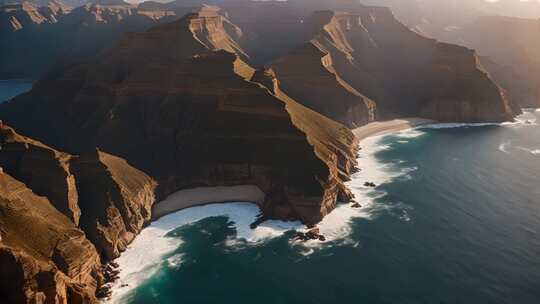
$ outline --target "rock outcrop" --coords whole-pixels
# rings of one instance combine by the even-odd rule
[[[261,58],[271,58],[264,65],[272,69],[280,81],[283,90],[299,102],[349,126],[357,126],[370,120],[365,117],[375,117],[383,119],[407,116],[418,116],[443,121],[481,122],[486,121],[497,122],[511,120],[516,113],[512,112],[513,104],[478,62],[477,53],[466,48],[440,42],[420,35],[399,22],[388,8],[365,6],[353,1],[314,1],[294,0],[282,3],[269,2],[225,3],[223,9],[232,22],[240,25],[246,33],[240,43],[254,62],[261,62]],[[260,16],[264,24],[276,24],[276,26],[261,26],[249,16]],[[358,104],[361,99],[367,106],[361,106],[362,111],[352,110],[354,103]],[[281,43],[275,43],[265,37],[280,37]],[[330,89],[340,98],[328,99]],[[324,89],[313,85],[324,81]],[[284,29],[284,25],[288,26],[291,30]]]
[[[444,35],[444,39],[476,49],[478,53],[486,57],[483,62],[484,67],[497,82],[508,91],[517,103],[524,107],[540,107],[540,44],[537,38],[540,33],[540,21],[536,19],[527,19],[497,16],[488,17],[481,17],[472,22],[468,23],[457,29]]]
[[[510,120],[514,117],[509,103],[500,89],[478,63],[475,52],[460,46],[443,43],[418,35],[397,21],[388,9],[376,7],[365,7],[354,13],[336,13],[329,11],[316,12],[308,22],[316,29],[314,39],[319,46],[331,54],[336,72],[350,85],[376,102],[379,116],[384,117],[409,116],[414,115],[441,121],[456,121],[471,122],[492,121],[496,122]]]
[[[315,224],[334,207],[338,198],[348,200],[352,196],[343,184],[355,167],[356,139],[346,127],[302,106],[281,91],[272,91],[250,80],[256,71],[242,61],[244,53],[235,40],[240,32],[212,7],[205,7],[175,22],[156,26],[144,32],[127,34],[110,49],[84,63],[68,66],[50,73],[35,85],[33,90],[1,106],[0,116],[22,132],[74,154],[90,151],[96,148],[124,158],[136,167],[151,174],[159,183],[160,198],[174,191],[199,186],[257,185],[267,196],[262,208],[267,218],[300,219],[309,225]],[[114,218],[126,217],[118,206],[119,212],[108,212],[110,226],[115,224]],[[85,227],[85,206],[81,204],[81,227]],[[78,187],[80,197],[86,196],[82,187]],[[39,125],[48,125],[46,130]]]
[[[34,193],[46,197],[55,208],[83,230],[102,256],[104,261],[111,260],[119,256],[151,217],[151,208],[155,200],[155,191],[156,183],[144,173],[132,167],[124,160],[95,149],[81,156],[73,155],[58,151],[30,138],[18,134],[9,126],[2,124],[0,128],[0,166],[6,172],[27,185]]]
[[[37,141],[18,134],[9,126],[0,124],[0,244],[0,298],[7,299],[7,303],[97,303],[95,295],[98,287],[104,283],[101,264],[117,258],[150,219],[156,184],[150,177],[129,165],[123,159],[95,150],[82,156],[74,156],[51,148]]]
[[[156,184],[152,179],[142,172],[128,165],[125,160],[103,152],[97,150],[71,160],[80,198],[78,203],[82,211],[80,226],[86,232],[87,236],[96,246],[104,261],[112,260],[120,255],[148,221],[151,217],[151,208],[155,200],[154,192]]]
[[[76,188],[75,181],[70,164],[71,155],[57,151],[41,143],[18,134],[11,128],[4,125],[0,127],[0,165],[3,169],[14,177],[23,182],[37,194],[47,197],[55,208],[66,216],[77,226],[81,214],[78,203],[78,192]]]
[[[95,296],[96,287],[103,281],[100,270],[100,259],[95,247],[86,239],[84,233],[75,226],[70,220],[55,209],[46,198],[35,194],[21,182],[2,172],[0,176],[0,265],[0,298],[7,303],[97,303]]]
[[[296,100],[300,100],[307,107],[349,127],[354,128],[368,123],[376,118],[376,106],[374,102],[361,94],[337,75],[334,69],[331,55],[318,47],[316,42],[308,42],[270,64],[271,68],[279,80],[280,87],[290,96]]]
[[[50,0],[46,6],[39,6],[25,2],[24,3],[0,7],[0,38],[2,45],[0,52],[0,79],[21,78],[27,78],[38,79],[47,69],[56,64],[60,64],[65,61],[76,60],[80,57],[91,56],[108,46],[124,32],[143,30],[159,22],[160,18],[152,17],[139,13],[135,7],[122,1],[112,2],[101,4],[91,3],[72,9],[66,7],[54,0]]]
[[[4,34],[21,30],[27,28],[34,29],[42,25],[56,23],[61,16],[69,12],[70,8],[55,0],[51,0],[38,6],[28,2],[0,5],[0,34]]]

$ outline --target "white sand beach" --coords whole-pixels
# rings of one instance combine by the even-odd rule
[[[265,194],[257,186],[251,185],[228,186],[212,187],[201,187],[183,190],[178,191],[169,196],[164,200],[155,204],[152,209],[152,216],[153,220],[174,212],[191,207],[204,205],[214,203],[239,202],[251,202],[260,205],[264,202]]]
[[[436,123],[436,121],[428,119],[410,117],[412,118],[403,118],[385,121],[379,121],[373,122],[358,128],[352,130],[356,137],[360,140],[373,136],[381,135],[400,131],[412,128],[420,125]]]

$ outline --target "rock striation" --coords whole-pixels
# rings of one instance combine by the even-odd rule
[[[0,167],[14,177],[23,182],[37,194],[43,196],[48,197],[56,209],[66,216],[77,226],[81,213],[78,203],[78,192],[76,188],[75,181],[70,163],[72,156],[55,150],[41,143],[18,134],[11,128],[3,125],[0,129]]]
[[[314,41],[332,56],[335,70],[350,85],[376,102],[379,116],[384,117],[409,116],[420,116],[441,121],[454,121],[473,122],[492,121],[497,122],[511,120],[514,114],[511,110],[510,104],[500,89],[478,63],[478,59],[474,51],[460,46],[443,43],[418,35],[397,21],[388,9],[377,7],[365,7],[354,13],[337,13],[330,11],[321,11],[314,13],[308,22],[315,30]]]
[[[0,245],[0,283],[0,298],[7,299],[7,303],[97,303],[96,292],[105,281],[102,264],[119,256],[151,216],[151,208],[155,200],[154,191],[157,184],[142,172],[128,165],[125,160],[96,150],[83,156],[76,156],[55,150],[39,142],[18,134],[9,126],[2,124],[0,128]]]
[[[9,303],[97,303],[94,293],[98,285],[102,283],[101,268],[99,256],[94,246],[85,237],[84,233],[72,222],[54,208],[47,198],[37,195],[24,185],[7,174],[2,172],[0,176],[0,266],[0,298]]]
[[[159,183],[158,192],[160,198],[180,189],[209,186],[257,185],[266,195],[262,208],[266,218],[299,219],[309,225],[315,224],[334,208],[338,199],[349,200],[352,196],[343,184],[355,169],[357,142],[352,133],[344,126],[299,104],[280,90],[271,90],[251,80],[256,72],[242,60],[246,55],[236,40],[242,33],[213,7],[204,7],[175,22],[159,25],[144,32],[126,34],[114,46],[88,61],[52,71],[34,86],[33,90],[1,106],[0,115],[22,132],[74,154],[83,154],[98,147],[102,151],[120,156],[150,175]],[[109,242],[110,246],[104,252],[107,257],[124,246],[123,242]],[[115,218],[126,217],[117,206],[118,212],[108,212],[110,227],[114,226]],[[71,161],[77,182],[86,180],[78,177],[77,161]],[[85,227],[85,203],[79,205],[82,211],[81,227]],[[87,195],[84,187],[78,187],[80,198]],[[100,245],[91,232],[87,229],[88,238]],[[121,225],[112,230],[124,234]],[[49,126],[46,131],[40,125]]]
[[[334,68],[331,54],[320,48],[314,40],[305,44],[270,64],[271,68],[279,80],[279,86],[293,98],[301,101],[307,107],[345,125],[351,129],[368,123],[376,118],[376,103],[364,96],[343,80],[336,72]]]
[[[151,209],[155,199],[154,191],[156,184],[152,179],[142,172],[128,165],[126,161],[118,157],[96,150],[71,160],[78,190],[80,194],[79,205],[82,211],[80,226],[86,233],[88,238],[95,244],[98,251],[102,256],[104,261],[108,261],[117,258],[151,218]]]

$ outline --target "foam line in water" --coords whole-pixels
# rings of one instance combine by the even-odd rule
[[[421,136],[424,132],[411,129],[397,133],[370,137],[365,139],[360,142],[362,149],[359,153],[358,157],[358,161],[361,171],[353,175],[350,182],[346,183],[355,196],[355,201],[361,204],[362,208],[354,208],[349,204],[344,204],[340,205],[324,218],[318,226],[322,234],[327,238],[327,242],[311,241],[294,243],[300,247],[317,248],[329,246],[334,246],[338,243],[351,245],[355,243],[349,237],[352,230],[351,224],[353,220],[358,218],[371,219],[376,212],[382,209],[386,209],[387,207],[376,203],[377,198],[385,195],[386,193],[374,188],[364,186],[364,182],[372,182],[379,186],[390,182],[400,177],[405,176],[418,168],[406,168],[389,163],[381,163],[377,158],[376,154],[392,147],[381,143],[384,137],[395,135],[399,137],[404,135],[410,138]],[[308,250],[303,253],[308,255],[314,252]]]
[[[521,150],[529,153],[535,155],[540,155],[540,149],[532,149],[524,147],[520,147],[522,146],[518,147],[517,148]]]
[[[502,143],[501,143],[498,148],[498,150],[504,153],[509,154],[508,147],[511,143],[510,141],[506,141]]]
[[[259,243],[269,239],[283,235],[286,231],[293,230],[304,231],[308,229],[299,222],[266,221],[255,229],[251,229],[250,225],[256,218],[260,211],[256,205],[249,203],[229,203],[225,204],[215,204],[190,208],[163,217],[153,223],[142,231],[124,253],[116,261],[120,266],[119,280],[112,286],[112,298],[106,303],[119,303],[136,287],[157,273],[161,267],[181,267],[181,256],[175,256],[164,259],[181,245],[183,241],[178,238],[165,237],[167,233],[178,227],[196,222],[202,219],[215,216],[227,216],[235,225],[237,234],[235,239],[227,240],[226,245],[233,247],[240,245]],[[390,148],[390,146],[379,144],[383,136],[366,138],[360,143],[363,149],[359,153],[359,162],[362,170],[354,175],[348,185],[355,195],[355,199],[361,204],[363,208],[352,208],[350,204],[341,204],[322,220],[318,227],[327,240],[326,244],[318,241],[292,242],[299,247],[300,254],[309,255],[318,247],[323,247],[327,244],[348,243],[351,230],[350,222],[354,218],[370,218],[377,208],[374,204],[376,198],[384,193],[372,188],[364,186],[364,182],[370,181],[380,185],[388,182],[397,177],[408,173],[415,168],[398,169],[394,166],[380,163],[376,157],[376,153]],[[410,133],[400,132],[401,136],[411,138],[420,136],[422,132],[416,131]]]
[[[476,127],[493,126],[502,125],[499,123],[438,123],[434,124],[430,124],[422,125],[415,128],[420,129],[442,129],[455,128],[472,127]]]
[[[105,303],[121,303],[124,296],[157,272],[164,262],[175,267],[181,267],[181,256],[174,256],[163,262],[163,257],[171,253],[182,244],[182,239],[166,237],[167,233],[179,227],[196,222],[205,218],[217,216],[227,216],[229,220],[235,223],[238,238],[246,242],[257,243],[281,235],[288,230],[300,229],[304,226],[299,222],[266,221],[255,229],[251,229],[250,225],[256,218],[260,211],[256,205],[249,203],[229,203],[225,204],[214,204],[190,208],[165,216],[143,229],[126,251],[116,260],[120,267],[119,279],[112,285],[113,296]]]

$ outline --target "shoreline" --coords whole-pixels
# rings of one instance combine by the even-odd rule
[[[143,282],[157,272],[164,263],[170,266],[172,259],[182,257],[175,255],[168,257],[182,242],[182,240],[168,239],[165,235],[176,227],[192,223],[203,218],[215,216],[228,216],[238,230],[238,238],[244,238],[246,242],[256,244],[263,240],[277,236],[290,229],[303,229],[301,223],[272,221],[252,230],[249,225],[258,213],[258,204],[254,202],[235,202],[219,196],[215,202],[196,202],[204,198],[214,197],[226,192],[236,197],[240,195],[249,196],[249,191],[256,189],[251,195],[261,190],[254,186],[246,185],[228,187],[203,187],[178,191],[170,195],[164,200],[155,204],[153,208],[164,209],[168,214],[153,214],[147,226],[122,255],[114,260],[120,264],[121,271],[119,280],[109,285],[113,293],[112,298],[99,300],[103,303],[121,303],[122,299]],[[419,118],[403,118],[386,121],[377,121],[352,130],[359,141],[367,145],[358,157],[366,168],[356,178],[348,183],[358,198],[364,198],[361,208],[353,208],[348,203],[337,207],[318,225],[325,236],[330,236],[329,241],[335,241],[341,239],[343,243],[348,241],[347,235],[350,231],[347,221],[353,218],[371,218],[372,211],[377,209],[373,205],[374,198],[368,195],[373,189],[362,185],[366,179],[382,184],[409,173],[405,170],[397,173],[387,172],[378,164],[372,155],[378,151],[377,141],[379,137],[416,128],[425,125],[437,124],[437,121]],[[303,244],[306,256],[310,254],[314,249],[325,245],[320,243],[308,243]],[[169,206],[182,207],[176,211],[167,211]],[[155,207],[168,201],[163,207]],[[168,258],[163,262],[164,255]]]
[[[150,223],[155,221],[162,217],[185,209],[212,204],[235,202],[249,202],[261,207],[266,195],[256,185],[239,185],[236,186],[201,187],[181,190],[173,193],[160,202],[155,203],[152,207],[152,215]]]
[[[190,208],[210,204],[236,202],[248,202],[260,206],[264,201],[265,195],[256,185],[239,185],[235,186],[201,187],[181,190],[173,193],[161,201],[154,204],[152,208],[152,217],[150,223],[166,215]],[[423,125],[437,123],[433,120],[413,117],[389,120],[387,121],[376,121],[355,129],[351,130],[358,140],[361,141],[370,137],[378,136],[410,129]]]
[[[259,212],[259,204],[247,200],[234,202],[231,198],[256,196],[258,192],[265,196],[256,186],[245,185],[228,187],[203,187],[181,190],[170,195],[164,200],[154,205],[152,209],[152,219],[129,246],[127,251],[114,261],[120,265],[119,279],[109,285],[112,295],[110,299],[102,299],[100,303],[109,304],[121,303],[126,296],[163,267],[171,267],[170,263],[181,263],[181,255],[174,255],[174,250],[184,241],[166,237],[167,233],[177,227],[195,222],[206,217],[219,216],[227,216],[234,225],[238,232],[237,238],[246,241],[230,241],[232,247],[235,243],[244,244],[257,244],[262,241],[283,235],[288,230],[304,231],[305,226],[298,222],[268,221],[253,230],[250,226]],[[309,255],[317,248],[321,248],[333,242],[347,243],[350,230],[349,221],[353,218],[371,219],[373,208],[373,198],[368,195],[374,188],[362,186],[365,180],[370,180],[380,184],[387,182],[405,173],[384,173],[371,155],[377,151],[377,146],[372,146],[378,136],[410,129],[423,124],[434,123],[430,120],[411,118],[372,123],[353,130],[359,140],[373,138],[373,143],[366,141],[366,147],[359,156],[366,167],[357,178],[347,183],[361,203],[361,208],[353,207],[349,204],[340,204],[317,225],[323,235],[327,238],[327,242],[309,241],[301,244],[302,255]]]
[[[414,117],[410,117],[408,118],[402,118],[384,121],[378,121],[372,122],[366,125],[353,129],[352,130],[353,133],[359,141],[361,141],[370,137],[379,136],[391,133],[394,133],[414,128],[422,125],[433,124],[438,122],[434,120]]]

